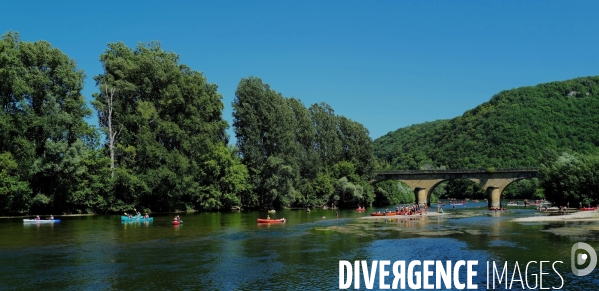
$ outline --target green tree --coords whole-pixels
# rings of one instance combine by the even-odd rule
[[[72,204],[70,195],[74,191],[83,191],[86,185],[77,183],[87,172],[85,160],[96,137],[93,129],[83,119],[91,115],[91,110],[87,107],[81,92],[85,75],[76,65],[75,61],[46,41],[30,42],[22,42],[18,33],[9,32],[0,39],[0,80],[0,103],[2,107],[0,114],[1,129],[0,152],[10,152],[18,167],[12,170],[12,177],[17,179],[18,190],[16,199],[20,201],[28,201],[27,195],[32,194],[31,204],[25,203],[12,210],[20,212],[32,210],[43,212],[76,209],[80,206]],[[26,182],[30,185],[26,187],[22,182]]]
[[[319,172],[314,180],[310,182],[311,189],[306,190],[307,200],[308,202],[306,206],[314,206],[318,207],[323,206],[330,203],[337,204],[339,199],[335,200],[333,195],[335,188],[330,176],[325,173]]]
[[[233,123],[237,140],[237,144],[245,165],[249,168],[252,183],[257,195],[256,199],[251,199],[259,203],[255,207],[287,206],[296,201],[298,194],[294,188],[299,179],[298,152],[301,147],[295,143],[294,112],[281,94],[271,89],[269,85],[264,83],[259,78],[251,77],[242,79],[238,85],[233,103]]]
[[[577,206],[581,203],[584,205],[596,205],[599,201],[599,179],[597,176],[599,169],[599,156],[595,155],[587,155],[564,153],[557,155],[555,151],[549,151],[544,154],[540,168],[541,180],[541,185],[544,190],[544,194],[548,200],[562,206],[568,203],[573,206]]]
[[[372,176],[375,164],[372,152],[372,142],[366,129],[360,124],[342,116],[335,116],[332,108],[325,103],[314,104],[307,108],[297,98],[286,98],[256,77],[243,78],[238,85],[233,106],[234,125],[238,146],[245,165],[247,165],[256,194],[248,200],[254,203],[252,207],[321,206],[330,203],[347,206],[359,204],[370,204],[374,199],[374,190],[368,182]]]
[[[232,149],[226,147],[227,137],[225,131],[228,125],[222,118],[223,105],[216,85],[208,83],[202,74],[180,63],[178,55],[163,50],[158,42],[138,45],[134,50],[120,42],[108,44],[107,50],[99,56],[105,71],[94,78],[101,89],[94,96],[93,105],[99,113],[99,124],[108,135],[111,122],[118,131],[119,140],[115,147],[114,177],[112,181],[111,210],[116,211],[129,210],[135,207],[146,207],[156,211],[169,211],[177,209],[211,210],[224,208],[239,202],[247,186],[245,172],[235,160]],[[234,185],[225,185],[224,181],[241,183]]]
[[[548,83],[502,91],[491,97],[489,101],[478,106],[453,119],[417,124],[396,130],[375,140],[374,145],[375,156],[393,165],[394,169],[418,169],[427,163],[435,167],[444,166],[454,169],[467,168],[505,168],[538,167],[543,150],[550,149],[558,152],[569,151],[586,154],[596,154],[599,137],[599,76],[592,76],[557,82]]]
[[[377,184],[375,192],[376,194],[376,198],[374,202],[375,205],[380,206],[396,205],[405,204],[411,204],[415,202],[415,196],[414,191],[407,186],[400,182],[396,181],[388,180],[389,181],[384,181]]]

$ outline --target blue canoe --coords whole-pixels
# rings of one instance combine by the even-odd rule
[[[141,216],[134,216],[130,218],[127,216],[121,216],[121,221],[131,221],[140,222],[153,221],[153,217],[145,218]]]

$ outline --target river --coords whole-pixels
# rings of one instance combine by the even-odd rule
[[[340,282],[339,261],[374,260],[404,261],[421,260],[439,260],[444,261],[477,260],[475,283],[481,291],[487,288],[486,263],[495,261],[499,268],[507,261],[509,278],[513,276],[514,264],[518,261],[521,275],[534,283],[532,274],[539,274],[539,264],[532,264],[526,275],[524,267],[529,261],[563,261],[555,264],[557,274],[548,263],[543,268],[543,288],[564,286],[560,290],[596,290],[599,285],[599,269],[584,277],[573,276],[570,265],[572,244],[584,241],[599,250],[599,222],[550,222],[525,223],[511,222],[513,218],[537,215],[532,208],[515,208],[502,212],[487,211],[484,203],[469,203],[464,206],[445,207],[446,215],[433,217],[416,217],[400,219],[360,219],[368,214],[351,210],[282,210],[271,216],[275,218],[286,217],[287,223],[275,225],[258,225],[256,218],[266,216],[266,212],[194,213],[180,214],[184,224],[177,226],[170,225],[173,214],[156,214],[152,223],[122,223],[118,215],[56,217],[63,221],[52,224],[24,224],[21,218],[0,219],[0,290],[338,290]],[[516,280],[511,288],[520,290],[523,284]],[[380,289],[378,274],[373,289]],[[362,277],[360,288],[367,290]],[[498,290],[505,289],[505,278]],[[392,271],[387,283],[394,279]]]

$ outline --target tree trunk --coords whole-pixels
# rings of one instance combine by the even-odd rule
[[[107,100],[108,122],[108,132],[109,146],[111,165],[110,163],[111,175],[111,179],[115,178],[114,177],[115,161],[114,153],[115,149],[116,137],[118,132],[113,129],[112,123],[113,101],[115,92],[115,88],[108,89],[108,85],[105,84],[105,92]]]

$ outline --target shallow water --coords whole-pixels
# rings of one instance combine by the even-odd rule
[[[564,279],[563,290],[594,290],[599,282],[599,269],[584,277],[575,277],[570,269],[570,255],[572,244],[581,241],[599,249],[599,222],[516,223],[510,220],[517,217],[533,216],[534,210],[518,208],[496,213],[485,210],[484,203],[471,203],[457,208],[445,207],[447,215],[442,217],[358,219],[366,214],[348,210],[282,210],[271,217],[287,217],[287,223],[276,225],[257,225],[256,219],[267,214],[255,212],[181,214],[184,224],[176,227],[170,224],[171,215],[158,215],[152,223],[121,223],[119,216],[61,217],[62,222],[54,224],[23,224],[22,219],[0,219],[0,290],[335,290],[339,288],[339,261],[374,260],[406,261],[417,260],[478,260],[476,283],[480,289],[486,289],[486,262],[496,262],[498,266],[507,261],[511,278],[514,263],[518,262],[524,277],[524,265],[531,261],[564,261],[555,267]],[[559,286],[561,282],[549,265],[548,270],[544,265],[544,287]],[[528,273],[538,272],[538,265],[533,264]],[[521,289],[519,282],[514,282],[513,289]],[[378,275],[373,288],[379,289]],[[366,290],[362,277],[360,288]]]

